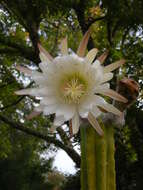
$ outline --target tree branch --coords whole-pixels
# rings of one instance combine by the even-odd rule
[[[69,146],[69,147],[73,148],[73,146],[71,142],[69,137],[67,135],[65,131],[60,127],[59,128],[58,126],[57,131],[65,145]]]
[[[94,23],[97,21],[100,21],[105,19],[107,17],[105,16],[100,16],[102,17],[92,18],[89,19],[87,25],[86,23],[87,27],[88,28]]]
[[[22,96],[20,97],[15,101],[10,104],[8,104],[5,106],[1,108],[0,107],[0,111],[2,111],[10,107],[15,106],[22,101],[25,97],[26,96]]]
[[[28,47],[28,46],[23,44],[20,42],[16,42],[17,40],[13,38],[12,40],[12,38],[1,35],[0,36],[0,43],[5,46],[9,46],[5,48],[0,48],[0,52],[2,53],[6,53],[8,52],[4,49],[7,49],[9,53],[10,50],[12,54],[13,52],[20,55],[25,58],[38,64],[40,61],[39,56],[36,55],[34,49],[33,51],[32,47]]]
[[[6,117],[0,114],[0,120],[7,124],[11,127],[15,129],[19,130],[29,135],[31,135],[35,137],[39,138],[46,141],[47,143],[51,143],[53,144],[57,147],[63,149],[71,158],[75,163],[78,168],[80,167],[80,155],[73,149],[72,148],[65,145],[60,141],[53,137],[49,136],[46,135],[40,132],[27,127],[26,127],[20,123],[16,122],[14,122]]]
[[[82,1],[82,0],[78,3],[79,4],[72,8],[75,10],[79,24],[81,28],[83,34],[87,31],[90,25],[88,24],[86,24],[85,15],[84,13],[85,9],[86,0]],[[93,47],[94,49],[94,44],[92,39],[90,37],[88,44],[88,50],[92,49]]]

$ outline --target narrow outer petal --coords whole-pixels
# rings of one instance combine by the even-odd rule
[[[87,48],[87,44],[90,36],[91,31],[90,30],[90,28],[84,35],[81,41],[77,51],[77,55],[81,57],[84,57],[86,48]]]
[[[104,109],[108,112],[110,112],[116,115],[121,116],[122,114],[122,112],[121,112],[116,108],[112,105],[107,103],[103,104],[99,104],[99,108],[100,107]]]
[[[123,59],[120,60],[115,62],[109,65],[104,67],[104,73],[107,73],[112,71],[116,69],[125,63],[125,60]]]
[[[61,52],[63,55],[67,55],[68,53],[68,48],[67,41],[67,37],[66,37],[61,41],[60,48]]]
[[[90,123],[100,136],[103,136],[104,133],[98,122],[94,116],[90,111],[88,115],[88,120]]]
[[[72,119],[72,128],[73,134],[76,134],[79,130],[80,122],[79,118],[79,114],[76,112]]]
[[[102,91],[101,94],[108,96],[115,100],[125,103],[129,102],[128,101],[126,98],[119,94],[115,91],[111,89],[108,89],[104,91],[103,89],[103,91],[101,90]],[[100,92],[99,91],[99,93],[100,93]]]
[[[94,60],[98,51],[98,49],[94,48],[92,49],[87,53],[86,58],[90,64],[91,63],[94,61]]]
[[[111,80],[113,77],[113,73],[105,73],[103,76],[102,83],[104,83]]]
[[[95,118],[99,117],[99,116],[101,113],[100,109],[96,106],[93,106],[90,112],[94,115]]]
[[[50,61],[54,60],[53,59],[53,57],[48,53],[46,49],[42,47],[40,43],[38,43],[38,47],[40,52],[40,57],[42,60],[40,61],[46,61],[48,59]]]
[[[109,53],[108,49],[107,51],[105,51],[102,55],[97,58],[100,62],[101,64],[104,63],[104,62],[107,57]]]
[[[117,115],[121,116],[122,112],[121,112],[111,104],[107,103],[102,97],[95,95],[95,105],[99,107],[100,108],[102,108],[108,112],[110,112],[116,115]]]
[[[20,95],[24,95],[39,96],[43,96],[52,95],[53,93],[53,91],[49,89],[43,87],[41,88],[29,88],[20,90],[15,92],[15,94]]]

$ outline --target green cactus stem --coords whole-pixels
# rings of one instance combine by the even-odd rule
[[[101,122],[100,124],[104,132],[104,136],[99,136],[93,128],[89,125],[84,125],[82,126],[80,132],[81,130],[81,190],[114,190],[116,189],[115,180],[115,168],[114,151],[115,153],[114,144],[114,130],[113,126],[108,126],[104,127],[104,126]]]
[[[106,190],[115,190],[116,188],[116,181],[115,177],[116,179],[115,168],[115,161],[114,156],[115,158],[115,153],[114,136],[114,128],[113,124],[112,126],[107,125],[105,128],[106,142],[106,148],[107,146],[106,151],[107,158],[106,173]]]

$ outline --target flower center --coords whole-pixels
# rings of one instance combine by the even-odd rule
[[[84,77],[79,75],[79,73],[75,73],[75,74],[70,75],[65,78],[62,83],[62,92],[64,99],[65,102],[70,103],[76,103],[76,104],[80,102],[81,98],[84,96],[87,91],[87,82],[84,78]]]

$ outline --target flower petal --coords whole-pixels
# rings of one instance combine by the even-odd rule
[[[121,112],[111,104],[106,103],[104,104],[100,104],[99,107],[100,109],[100,107],[107,111],[119,116],[123,115],[122,114],[122,112]]]
[[[61,52],[63,55],[67,55],[68,53],[68,48],[67,41],[67,37],[66,37],[61,41],[60,48]]]
[[[113,73],[109,72],[111,73],[105,73],[103,76],[102,83],[104,83],[111,80],[113,77]]]
[[[115,62],[111,64],[104,67],[104,73],[107,73],[112,71],[116,69],[125,63],[125,60],[123,59],[120,60]]]
[[[99,60],[96,59],[93,63],[92,66],[93,67],[96,69],[98,69],[101,64]]]
[[[40,43],[38,43],[38,47],[40,52],[40,55],[39,55],[42,62],[46,61],[49,60],[47,61],[52,61],[53,59],[53,57],[48,53],[46,49],[42,47]]]
[[[63,115],[58,115],[60,116],[56,116],[54,120],[54,126],[61,126],[65,121],[65,119]]]
[[[95,101],[94,100],[95,104],[94,105],[100,108],[104,108],[102,109],[105,110],[109,112],[113,113],[120,116],[122,113],[116,108],[111,104],[107,103],[104,99],[105,98],[99,97],[101,96],[94,95]]]
[[[101,93],[106,91],[110,88],[110,84],[108,83],[104,83],[104,84],[97,86],[95,86],[94,91],[96,93],[100,93],[103,94]]]
[[[88,115],[88,120],[90,123],[100,136],[103,136],[104,133],[98,122],[94,116],[90,111]]]
[[[56,104],[57,102],[57,100],[55,96],[49,96],[51,95],[44,97],[43,98],[40,102],[41,105],[45,105]]]
[[[98,49],[94,48],[92,49],[87,53],[86,58],[90,64],[94,61],[95,58],[98,51]]]
[[[74,134],[78,133],[80,124],[79,116],[80,115],[76,112],[72,119],[72,130],[73,134]]]
[[[105,60],[107,57],[109,53],[109,51],[107,50],[97,58],[100,62],[102,64]]]
[[[27,95],[31,94],[33,89],[29,88],[30,89],[24,89],[16,91],[15,92],[16,95]]]
[[[101,113],[100,109],[96,106],[94,105],[91,110],[90,112],[94,115],[95,118],[99,117],[99,116]]]
[[[80,106],[78,111],[80,116],[83,118],[87,118],[88,116],[89,109],[84,108]]]
[[[40,63],[39,62],[39,66],[43,73],[44,72],[46,71],[50,68],[52,67],[48,64],[51,64],[51,60],[49,63],[48,60],[47,60],[45,61],[44,61]]]
[[[56,116],[63,115],[66,121],[70,119],[74,116],[75,112],[75,107],[70,105],[63,104],[59,104],[57,107],[56,112],[55,110]]]
[[[77,51],[77,55],[81,57],[84,57],[86,48],[87,48],[87,44],[90,36],[91,31],[90,30],[90,28],[84,35],[81,41]]]
[[[16,69],[21,72],[24,73],[25,73],[30,76],[32,75],[32,70],[29,69],[25,67],[20,66],[16,66]]]
[[[56,112],[57,106],[56,104],[52,104],[52,105],[45,106],[43,110],[43,114],[46,115],[54,114]]]
[[[125,103],[129,102],[128,101],[126,98],[119,94],[115,91],[111,89],[108,89],[104,91],[104,89],[102,93],[101,91],[101,94],[108,96],[115,100]],[[99,93],[100,93],[100,92],[99,91]]]
[[[90,95],[85,98],[83,102],[81,102],[81,103],[78,107],[78,109],[79,113],[85,111],[85,110],[89,111],[92,107],[92,106],[94,103],[94,96],[96,95],[92,94],[94,95]]]
[[[15,92],[15,94],[20,95],[24,95],[39,96],[46,96],[51,95],[55,92],[51,89],[47,89],[49,88],[41,87],[43,88],[29,88],[21,90]]]

